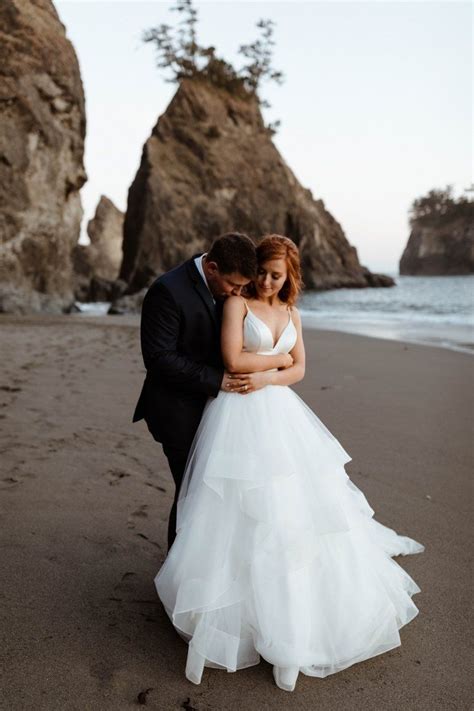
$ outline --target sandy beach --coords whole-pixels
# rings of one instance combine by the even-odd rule
[[[472,699],[469,665],[469,580],[470,480],[472,468],[473,356],[440,348],[331,331],[306,330],[307,372],[305,380],[295,388],[352,456],[346,472],[367,497],[377,520],[426,545],[425,553],[394,559],[416,580],[422,591],[413,598],[421,613],[401,631],[401,647],[321,680],[300,675],[295,692],[289,695],[275,687],[270,666],[265,662],[234,674],[206,668],[201,686],[192,685],[184,676],[186,645],[174,631],[156,595],[153,579],[163,560],[166,547],[166,525],[173,490],[166,460],[144,424],[130,422],[143,377],[137,317],[0,317],[2,355],[0,384],[2,576],[1,645],[3,676],[0,708],[10,711],[118,711],[139,706],[139,694],[149,709],[201,711],[289,709],[355,711],[468,710]]]

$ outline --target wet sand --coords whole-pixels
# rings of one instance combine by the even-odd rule
[[[295,388],[352,456],[346,470],[374,508],[377,520],[425,544],[425,553],[396,559],[423,590],[413,598],[421,613],[400,631],[402,646],[321,680],[300,675],[293,695],[276,688],[267,662],[233,674],[206,668],[201,686],[190,684],[184,677],[186,645],[174,631],[157,598],[153,583],[166,549],[166,524],[173,490],[165,459],[143,424],[130,421],[143,378],[136,317],[1,317],[0,321],[1,359],[0,400],[2,601],[0,646],[3,672],[1,710],[119,710],[136,708],[140,691],[148,709],[234,710],[306,709],[384,711],[469,709],[472,697],[469,664],[469,588],[470,478],[472,468],[473,356],[438,348],[330,331],[306,331],[308,362],[306,379]]]

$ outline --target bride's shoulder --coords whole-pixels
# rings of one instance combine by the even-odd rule
[[[290,311],[292,317],[297,323],[301,323],[301,316],[299,311],[295,305],[292,305],[288,307]]]
[[[241,296],[234,295],[230,295],[225,298],[224,305],[224,310],[228,312],[240,312],[238,311],[244,312],[246,309],[246,300]]]

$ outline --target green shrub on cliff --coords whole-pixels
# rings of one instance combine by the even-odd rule
[[[430,190],[427,195],[414,200],[410,209],[410,226],[412,227],[416,224],[430,224],[442,222],[448,222],[461,217],[474,217],[474,203],[470,201],[466,197],[462,196],[457,199],[452,198],[452,186],[448,185],[446,189]]]
[[[142,38],[145,43],[151,43],[155,46],[158,68],[171,71],[166,81],[178,83],[185,78],[197,79],[201,78],[242,98],[255,96],[262,106],[270,105],[258,96],[258,91],[263,80],[270,80],[279,83],[283,82],[283,73],[272,68],[272,54],[275,43],[273,38],[274,24],[270,19],[259,20],[256,25],[261,34],[253,43],[240,46],[239,53],[248,61],[238,70],[226,61],[216,56],[214,46],[204,47],[198,44],[196,31],[197,19],[197,11],[192,4],[192,0],[177,0],[171,10],[182,15],[183,19],[174,27],[164,23],[143,32]],[[267,126],[273,133],[279,121]]]

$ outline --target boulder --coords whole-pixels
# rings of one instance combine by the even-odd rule
[[[109,299],[97,299],[97,290],[102,291],[107,283],[111,285],[118,278],[122,257],[122,237],[124,215],[106,196],[102,195],[99,202],[94,217],[88,222],[87,231],[90,241],[89,245],[77,244],[73,249],[72,254],[74,273],[74,292],[77,300],[84,301],[109,300]],[[98,284],[103,284],[99,289]]]
[[[128,294],[119,296],[113,300],[107,313],[114,315],[135,314],[140,314],[144,298],[147,291],[147,286],[133,294]]]

